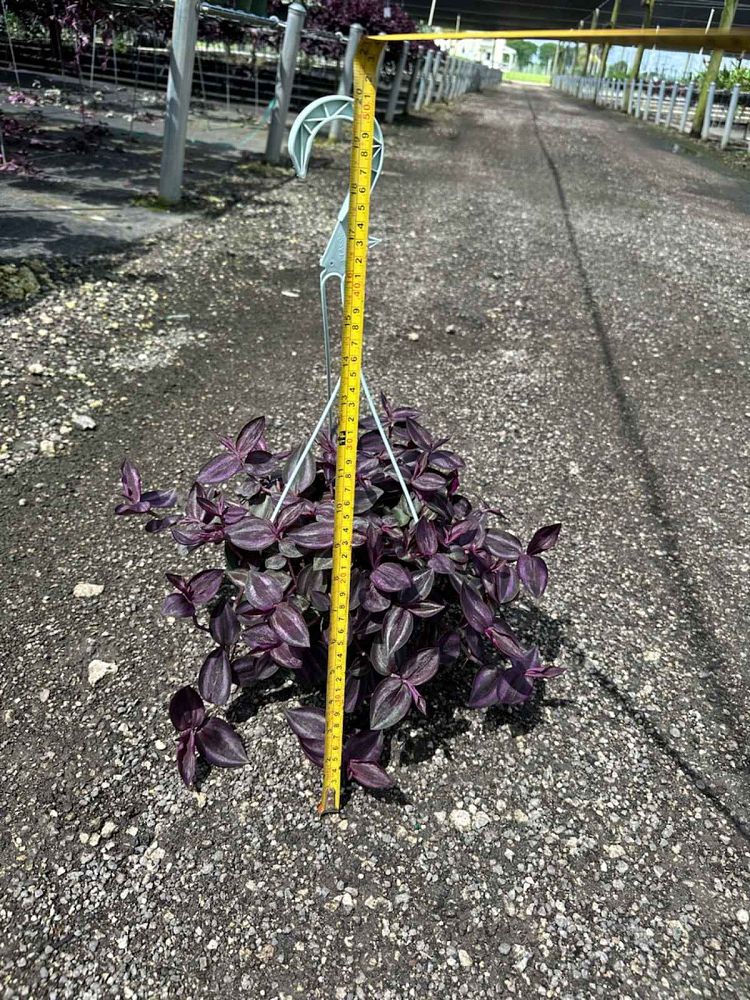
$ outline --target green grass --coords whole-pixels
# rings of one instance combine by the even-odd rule
[[[504,71],[502,79],[510,81],[532,83],[549,85],[550,77],[545,74],[517,71]]]

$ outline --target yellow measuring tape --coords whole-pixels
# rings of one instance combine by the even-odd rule
[[[348,634],[361,372],[362,367],[366,280],[377,66],[382,48],[380,43],[364,42],[359,45],[354,64],[354,108],[350,172],[350,205],[348,219],[343,330],[341,354],[341,377],[334,505],[334,529],[324,755],[323,788],[319,812],[324,813],[339,811],[340,801],[345,686]]]
[[[350,206],[348,219],[343,330],[341,356],[341,383],[336,465],[333,556],[326,704],[323,786],[319,811],[323,814],[339,811],[340,799],[349,614],[361,372],[362,368],[371,181],[377,66],[384,45],[391,41],[477,38],[544,37],[575,41],[618,41],[623,44],[653,44],[657,47],[709,47],[713,44],[728,50],[750,47],[750,33],[746,30],[704,32],[696,29],[598,31],[452,32],[418,35],[368,36],[361,41],[354,62],[354,107],[350,170]]]

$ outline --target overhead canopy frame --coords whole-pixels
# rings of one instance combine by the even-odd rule
[[[651,47],[675,51],[697,51],[701,49],[720,49],[726,52],[739,54],[750,53],[750,28],[716,29],[676,28],[657,28],[644,29],[537,29],[533,28],[510,31],[471,31],[395,34],[366,36],[368,41],[381,44],[403,41],[421,42],[447,40],[486,39],[500,39],[511,40],[528,39],[577,43]]]

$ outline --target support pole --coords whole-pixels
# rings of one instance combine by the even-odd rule
[[[659,88],[655,118],[655,124],[658,125],[661,123],[661,119],[666,90],[666,81],[662,80]]]
[[[709,84],[707,97],[704,109],[701,133],[701,139],[706,140],[709,138],[716,85],[714,81]],[[693,125],[693,135],[695,132],[695,119]],[[699,107],[700,105],[700,95],[699,97]]]
[[[394,121],[401,89],[405,68],[410,46],[410,42],[406,41],[401,43],[402,47],[399,59],[390,91],[385,119],[386,123],[390,124]]]
[[[650,115],[653,90],[653,79],[649,79],[647,89],[646,97],[643,110],[643,120],[648,121]]]
[[[586,50],[585,64],[583,73],[584,77],[588,76],[593,51],[593,47],[591,43],[587,43]],[[596,8],[592,14],[590,27],[592,31],[596,29],[598,24],[599,8]]]
[[[606,68],[609,56],[611,45],[607,44],[602,48],[601,63],[598,77],[603,78],[606,73]],[[612,29],[616,27],[620,10],[621,0],[614,0],[613,6],[609,22],[609,28]]]
[[[266,162],[273,165],[278,164],[281,157],[281,150],[286,128],[286,122],[294,79],[301,35],[306,15],[306,8],[296,0],[288,8],[284,38],[277,66],[277,74],[275,90],[275,103],[270,121],[265,154]]]
[[[355,54],[364,30],[363,26],[358,23],[350,24],[341,75],[338,87],[338,94],[342,96],[350,96],[352,88],[353,70]],[[342,126],[342,120],[337,118],[332,122],[329,133],[329,137],[334,140],[339,140]]]
[[[673,86],[667,113],[666,124],[668,130],[671,126],[675,107],[679,89],[679,85],[675,80]]]
[[[633,64],[628,77],[627,86],[629,94],[634,90],[635,82],[639,77],[644,51],[644,47],[641,43],[637,48]],[[655,0],[641,0],[644,11],[642,23],[642,28],[650,28],[655,4]]]
[[[685,104],[680,125],[680,132],[684,133],[687,125],[694,89],[694,81],[690,80],[686,93]]]
[[[710,87],[715,83],[724,55],[724,51],[720,49],[714,49],[711,54],[706,72],[702,81],[695,114],[690,132],[694,136],[702,135],[704,117],[706,113]],[[738,0],[724,0],[724,5],[719,23],[719,29],[728,30],[732,27],[738,5]]]
[[[440,68],[442,57],[442,52],[438,51],[435,55],[432,65],[432,71],[429,77],[425,106],[432,103],[439,70]]]
[[[740,88],[740,84],[735,84],[732,90],[725,125],[720,144],[722,149],[726,148],[730,141],[733,123],[737,108],[739,98]]]
[[[195,0],[176,0],[174,9],[172,37],[170,49],[170,64],[166,103],[159,189],[160,199],[171,204],[179,202],[181,198],[189,108],[191,96],[195,48],[197,38],[198,16]]]
[[[416,98],[417,90],[424,60],[424,55],[420,47],[414,59],[411,76],[410,77],[407,95],[405,104],[404,113],[408,115],[410,111],[414,106]]]
[[[434,50],[430,50],[427,54],[423,64],[422,69],[417,97],[414,106],[416,111],[423,108],[426,100],[427,91],[431,77],[431,69],[435,54]]]

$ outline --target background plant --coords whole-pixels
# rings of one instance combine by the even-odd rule
[[[524,647],[504,614],[522,590],[539,599],[547,588],[548,570],[543,554],[555,547],[561,526],[555,523],[538,529],[526,544],[499,524],[501,512],[484,504],[473,505],[459,487],[463,461],[419,422],[419,413],[410,407],[394,407],[383,397],[383,421],[399,466],[419,509],[419,523],[412,522],[381,438],[370,417],[362,421],[359,438],[346,695],[347,738],[344,749],[344,776],[372,789],[393,784],[382,764],[384,733],[414,711],[426,714],[433,679],[468,661],[476,667],[469,706],[520,705],[530,697],[538,680],[558,676],[562,668],[542,664],[537,646]],[[186,785],[194,782],[196,753],[215,766],[236,767],[248,761],[239,735],[219,713],[227,706],[234,690],[264,684],[281,672],[293,675],[309,703],[286,714],[307,758],[322,767],[325,721],[313,692],[325,689],[336,448],[328,432],[320,436],[316,455],[308,454],[276,516],[272,516],[301,452],[273,452],[268,445],[264,418],[256,417],[235,435],[220,438],[221,450],[200,469],[180,513],[174,491],[144,490],[138,470],[126,460],[122,468],[122,500],[115,513],[143,517],[147,533],[168,531],[184,556],[205,546],[221,546],[226,565],[189,575],[166,573],[172,590],[162,605],[162,614],[182,619],[204,634],[209,646],[198,671],[197,687],[185,686],[174,694],[169,711],[178,736],[177,763]]]

